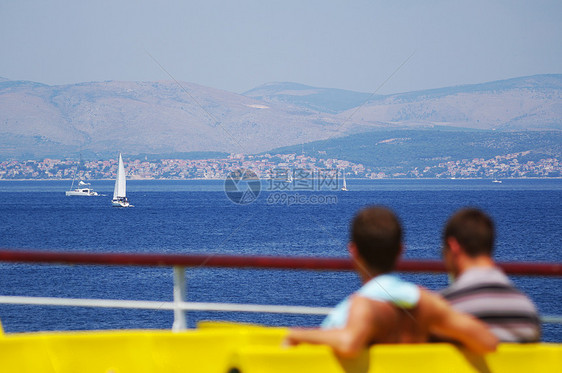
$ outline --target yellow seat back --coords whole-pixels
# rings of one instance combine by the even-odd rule
[[[117,373],[170,372],[225,373],[236,370],[242,373],[317,373],[356,373],[409,372],[424,373],[457,372],[462,373],[493,372],[559,372],[562,365],[562,344],[501,344],[497,352],[483,356],[471,355],[449,344],[376,345],[366,350],[356,359],[339,359],[329,347],[320,345],[302,345],[285,348],[282,343],[289,329],[284,328],[270,328],[253,325],[206,323],[199,329],[175,333],[170,331],[146,330],[6,334],[0,338],[0,372],[36,373],[107,372]]]

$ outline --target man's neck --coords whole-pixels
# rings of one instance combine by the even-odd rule
[[[361,273],[360,274],[361,282],[363,285],[365,284],[374,278],[382,274],[384,274],[377,271],[371,270],[372,271],[368,271]]]
[[[494,263],[493,259],[486,255],[482,255],[474,258],[468,257],[464,257],[459,263],[459,275],[461,275],[465,272],[470,269],[477,268],[491,268],[495,267],[495,263]]]

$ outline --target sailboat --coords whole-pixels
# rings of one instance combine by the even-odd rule
[[[293,178],[292,173],[291,171],[293,170],[288,170],[287,177],[285,181],[287,183],[293,183]]]
[[[119,157],[117,177],[115,183],[113,197],[112,202],[112,206],[117,207],[132,207],[129,202],[126,196],[126,179],[124,167],[121,153],[119,153]]]
[[[343,185],[341,189],[341,191],[348,191],[346,182],[345,171],[343,173]]]

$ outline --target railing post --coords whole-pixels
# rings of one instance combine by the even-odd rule
[[[173,269],[174,273],[173,278],[173,296],[175,305],[174,310],[174,322],[172,328],[173,331],[178,331],[187,329],[187,324],[185,311],[178,307],[178,304],[185,301],[186,288],[185,271],[185,267],[181,266],[174,266]]]

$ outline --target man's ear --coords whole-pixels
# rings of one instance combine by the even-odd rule
[[[459,254],[462,250],[460,245],[455,237],[451,236],[447,238],[447,245],[449,246],[451,253],[455,254]]]
[[[355,243],[353,242],[349,242],[348,245],[348,250],[351,258],[356,268],[365,268],[365,264],[363,259],[359,253],[358,249]]]
[[[366,282],[372,276],[371,272],[368,268],[360,254],[358,248],[354,242],[350,242],[348,245],[348,250],[350,254],[354,268],[358,273],[362,281]]]
[[[356,259],[358,254],[358,251],[356,246],[354,242],[350,241],[348,244],[348,251],[350,255],[353,259]]]

